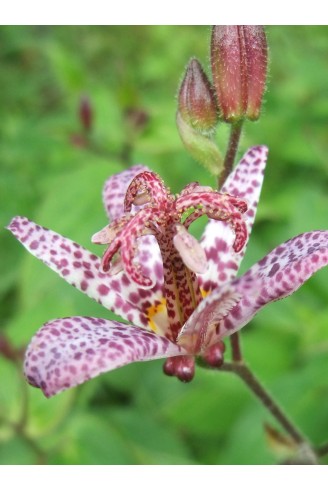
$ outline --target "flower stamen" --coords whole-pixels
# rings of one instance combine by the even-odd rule
[[[116,257],[115,270],[119,270],[122,265],[126,274],[141,288],[149,289],[154,286],[152,279],[145,274],[141,266],[138,251],[138,240],[145,235],[153,235],[157,240],[162,257],[164,278],[163,293],[169,327],[165,332],[166,337],[175,342],[181,330],[202,300],[202,295],[199,285],[197,275],[206,273],[208,263],[205,252],[197,240],[188,231],[190,224],[199,217],[205,215],[209,218],[226,222],[235,232],[235,240],[233,246],[235,252],[241,251],[247,239],[247,228],[242,215],[247,209],[247,203],[243,200],[228,194],[223,194],[194,182],[185,187],[175,199],[158,175],[147,170],[137,175],[131,182],[125,195],[124,206],[126,214],[93,236],[93,241],[97,243],[109,243],[102,260],[102,269],[109,272],[112,260]],[[195,351],[195,340],[192,335],[185,335],[184,348]],[[176,375],[183,377],[184,367],[177,364],[175,368]],[[152,317],[156,316],[157,311],[150,308],[149,312]],[[151,317],[149,323],[152,329],[154,321]],[[203,334],[207,336],[207,331]]]

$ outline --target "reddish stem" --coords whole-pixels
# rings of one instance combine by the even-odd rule
[[[231,172],[232,171],[236,155],[242,130],[243,120],[238,122],[231,125],[231,130],[230,137],[227,150],[224,161],[224,168],[219,177],[218,184],[218,188],[220,189]]]

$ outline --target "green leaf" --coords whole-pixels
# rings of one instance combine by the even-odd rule
[[[110,415],[110,419],[119,429],[121,433],[125,438],[135,455],[135,462],[139,464],[194,464],[195,462],[191,457],[187,445],[179,434],[163,420],[161,420],[156,412],[152,414],[133,409],[122,409],[118,410],[111,410]]]
[[[177,113],[177,123],[181,139],[187,150],[195,160],[202,164],[210,173],[216,176],[220,174],[223,169],[223,158],[215,142],[211,138],[196,131],[184,121],[179,112]]]
[[[94,465],[133,464],[133,457],[121,436],[115,426],[109,423],[104,419],[91,414],[81,414],[75,413],[71,418],[64,432],[61,432],[61,444],[59,444],[60,451],[51,458],[51,464],[75,464]]]
[[[0,460],[2,465],[31,465],[40,463],[39,458],[33,452],[29,446],[26,442],[16,437],[5,443],[0,443]]]

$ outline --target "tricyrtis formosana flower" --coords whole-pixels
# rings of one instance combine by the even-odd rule
[[[46,396],[51,396],[106,371],[137,361],[167,358],[163,371],[184,381],[190,381],[194,374],[194,358],[200,356],[214,367],[222,363],[223,339],[240,329],[266,304],[289,295],[297,289],[315,272],[328,263],[328,231],[314,231],[300,235],[280,245],[240,277],[236,278],[254,220],[262,183],[267,154],[266,147],[254,147],[248,151],[219,192],[195,183],[190,184],[177,196],[173,196],[158,176],[144,167],[136,166],[112,177],[106,182],[103,197],[110,224],[93,236],[93,242],[108,244],[102,260],[75,243],[22,217],[15,217],[8,228],[28,250],[71,284],[123,318],[129,323],[89,317],[74,317],[53,320],[47,323],[36,333],[26,352],[25,375],[31,384],[42,389]],[[204,214],[210,219],[199,243],[188,231],[190,224]]]

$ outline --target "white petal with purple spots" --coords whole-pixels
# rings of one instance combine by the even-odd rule
[[[160,235],[163,257],[168,257],[171,266],[176,253],[180,264],[198,273],[201,287],[209,293],[202,301],[200,289],[192,290],[199,295],[192,298],[189,290],[196,276],[173,274],[167,276],[165,303],[162,257],[156,239],[147,232],[156,230],[160,223],[165,228],[173,199],[160,215],[162,202],[156,186],[141,188],[142,199],[133,188],[127,201],[127,210],[136,198],[146,206],[159,196],[159,208],[153,229],[147,221],[144,229],[129,230],[119,238],[125,194],[133,178],[141,172],[146,172],[140,179],[149,184],[155,176],[160,189],[162,184],[160,178],[142,166],[136,166],[110,178],[104,187],[104,205],[112,223],[93,238],[99,243],[110,245],[107,251],[114,261],[109,273],[102,272],[99,258],[74,242],[21,217],[14,218],[8,228],[29,251],[71,284],[134,325],[94,318],[73,317],[50,321],[37,332],[27,350],[25,364],[25,374],[30,383],[42,389],[47,397],[81,383],[101,373],[132,362],[167,357],[172,359],[166,365],[166,373],[173,357],[182,356],[193,365],[193,355],[202,355],[213,360],[213,353],[220,340],[245,326],[263,306],[273,301],[283,298],[296,290],[317,270],[328,264],[328,231],[315,231],[300,235],[277,247],[240,278],[235,278],[246,247],[239,254],[233,251],[235,235],[230,225],[222,221],[210,220],[202,240],[203,250],[182,225],[178,224],[171,249],[165,248],[167,236],[164,232]],[[244,200],[248,203],[243,231],[245,236],[251,232],[261,188],[267,153],[266,147],[255,147],[249,150],[228,179],[222,190],[225,196],[209,191],[216,199],[230,199],[232,210],[230,215],[235,217],[246,210]],[[187,228],[202,213],[194,204],[199,197],[205,202],[204,188],[194,183],[182,192],[178,200],[183,209],[190,202],[195,211],[184,222]],[[154,287],[147,289],[140,287],[129,278],[126,262],[154,282]],[[132,225],[136,211],[142,219],[145,207],[131,205]],[[172,342],[163,336],[171,330],[176,341]],[[124,242],[119,252],[115,248],[114,239]],[[149,219],[156,213],[151,206]],[[202,274],[206,267],[206,258],[210,269]],[[178,287],[180,296],[178,303],[176,294]],[[176,370],[175,375],[186,381]],[[171,320],[177,311],[177,320]],[[222,216],[213,216],[218,219],[226,219]],[[181,320],[179,313],[185,315]]]
[[[184,325],[179,334],[177,341],[178,344],[186,348],[191,347],[197,354],[201,353],[214,343],[218,341],[216,333],[216,327],[228,314],[231,309],[239,302],[242,296],[237,290],[228,284],[223,287],[214,291],[206,298],[202,301],[198,307]]]
[[[262,285],[262,289],[259,293],[258,301],[265,304],[272,301],[286,297],[295,291],[317,271],[328,263],[328,231],[312,231],[297,236],[278,246],[266,256],[248,270],[246,274],[237,281],[239,290],[244,284],[261,279]]]
[[[140,289],[122,272],[114,276],[99,271],[100,261],[98,257],[74,242],[54,232],[34,223],[23,217],[14,217],[8,228],[27,250],[66,280],[70,284],[77,288],[107,308],[131,322],[144,327],[148,327],[148,319],[145,312],[154,302],[163,300],[161,287],[157,285],[151,290]],[[147,254],[147,250],[142,250],[140,256],[150,263],[150,258]],[[154,264],[154,274],[161,274]]]
[[[165,338],[135,326],[97,318],[83,317],[70,317],[51,321],[47,323],[36,333],[28,347],[25,358],[24,372],[29,383],[42,389],[45,395],[49,397],[66,389],[77,385],[100,374],[133,362],[151,360],[166,357],[184,355],[185,351]]]
[[[222,320],[217,329],[217,339],[220,339],[240,329],[250,321],[260,309],[269,303],[283,298],[293,293],[318,270],[328,264],[328,231],[313,231],[298,236],[280,245],[252,267],[248,272],[241,277],[233,281],[230,285],[231,290],[240,295],[241,298]],[[194,316],[200,310],[202,315],[198,315],[198,323],[202,324],[209,312],[214,306],[219,304],[223,288],[218,288],[208,295],[195,312]]]
[[[177,232],[173,239],[173,242],[183,261],[186,266],[195,273],[202,274],[206,271],[208,266],[207,264],[205,252],[199,243],[186,229],[183,225],[177,225]]]
[[[206,252],[209,265],[207,272],[203,275],[199,277],[200,283],[206,292],[210,291],[231,280],[236,276],[242,259],[245,253],[248,240],[241,253],[235,253],[233,249],[234,235],[230,227],[225,223],[220,221],[210,220],[204,232],[201,243]],[[267,156],[267,148],[263,146],[251,148],[244,156],[235,169],[228,178],[221,191],[243,199],[248,203],[248,209],[243,216],[246,222],[249,237],[254,221],[262,185]]]
[[[148,168],[142,165],[136,165],[128,169],[112,176],[106,181],[103,190],[103,200],[105,209],[110,221],[120,218],[124,213],[124,201],[127,190],[132,180],[140,173],[149,170]]]

